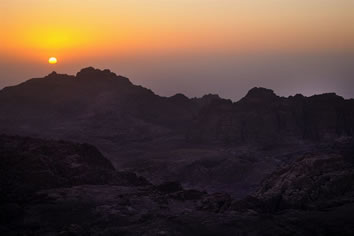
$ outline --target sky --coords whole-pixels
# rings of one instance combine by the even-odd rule
[[[162,95],[169,96],[180,92],[192,97],[210,93],[218,93],[223,97],[236,100],[243,96],[251,87],[260,86],[274,89],[277,94],[285,96],[301,93],[308,95],[326,92],[335,92],[347,98],[354,98],[354,50],[354,0],[148,0],[16,0],[0,0],[0,28],[2,32],[0,38],[0,88],[16,84],[34,77],[41,77],[54,70],[60,73],[74,74],[83,67],[92,66],[103,69],[107,68],[130,79],[133,83],[143,85]],[[54,65],[48,64],[48,57],[56,57],[59,62]]]

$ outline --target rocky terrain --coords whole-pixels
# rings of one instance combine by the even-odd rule
[[[296,161],[277,170],[263,182],[256,195],[260,199],[267,202],[271,199],[278,199],[276,208],[280,209],[285,208],[315,208],[328,207],[328,205],[338,205],[353,201],[354,193],[354,145],[351,140],[341,140],[316,152],[308,153],[297,159]]]
[[[353,235],[354,229],[351,218],[354,208],[353,181],[354,177],[353,148],[353,140],[340,140],[330,147],[322,147],[322,151],[299,156],[296,161],[276,171],[264,180],[257,192],[240,200],[225,193],[209,193],[192,189],[184,189],[178,182],[168,182],[158,185],[153,185],[143,178],[130,173],[116,171],[112,165],[93,146],[68,142],[37,139],[14,136],[1,136],[1,176],[0,231],[2,235],[245,235]]]
[[[188,98],[180,93],[170,97],[162,97],[155,94],[150,90],[133,84],[125,77],[119,76],[108,70],[101,70],[90,67],[81,70],[75,76],[53,73],[43,78],[32,79],[16,86],[8,87],[0,91],[0,133],[53,139],[51,138],[94,144],[118,169],[137,173],[156,184],[168,181],[179,181],[185,186],[210,191],[225,191],[236,196],[243,197],[253,191],[264,177],[272,172],[283,162],[293,161],[295,156],[313,149],[320,142],[328,142],[339,137],[353,135],[354,113],[354,101],[345,99],[334,94],[326,94],[309,97],[298,95],[286,98],[277,96],[272,90],[261,88],[251,89],[245,97],[237,102],[232,102],[215,95],[207,95],[201,98]]]
[[[43,78],[32,79],[16,86],[5,88],[0,91],[0,137],[0,214],[2,235],[138,235],[352,235],[354,231],[350,215],[354,212],[353,167],[354,100],[348,100],[331,93],[306,97],[299,95],[288,97],[279,97],[271,90],[263,88],[253,88],[237,103],[210,94],[200,98],[188,98],[182,94],[169,97],[162,97],[145,88],[133,84],[125,77],[119,76],[108,70],[100,70],[90,67],[82,70],[74,76],[52,73]]]
[[[28,138],[30,137],[4,136],[0,136],[0,180],[1,200],[7,201],[16,199],[18,197],[24,198],[19,200],[26,200],[27,195],[34,192],[45,189],[61,187],[69,187],[77,185],[90,184],[105,184],[112,183],[127,184],[131,183],[140,184],[149,184],[144,178],[139,179],[134,173],[117,172],[113,166],[94,146],[87,144],[78,144],[62,141],[54,141]]]

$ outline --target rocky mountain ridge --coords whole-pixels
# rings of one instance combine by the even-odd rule
[[[260,144],[265,146],[272,145],[279,145],[299,142],[304,141],[318,141],[329,140],[343,136],[353,136],[354,130],[354,101],[345,99],[333,93],[305,97],[301,95],[292,96],[287,98],[277,96],[272,90],[261,88],[252,88],[244,98],[235,103],[222,100],[216,101],[201,111],[198,115],[193,124],[193,128],[189,134],[190,139],[202,142],[213,142],[233,145],[237,145],[250,143],[255,144]]]
[[[74,76],[53,73],[43,78],[32,79],[16,86],[5,88],[0,91],[0,133],[12,135],[21,135],[49,139],[59,139],[94,144],[118,169],[137,173],[156,185],[170,180],[180,182],[185,186],[210,191],[225,191],[236,196],[243,197],[256,189],[262,179],[277,168],[284,162],[292,162],[297,155],[313,150],[321,143],[330,143],[336,138],[353,136],[354,124],[354,100],[346,100],[336,94],[326,94],[307,97],[300,95],[279,98],[271,89],[259,88],[252,88],[244,98],[236,103],[211,94],[198,98],[189,98],[180,93],[170,97],[162,97],[155,94],[150,90],[134,84],[125,77],[119,76],[108,70],[101,70],[90,67],[83,69]]]
[[[198,98],[189,98],[180,93],[170,97],[160,97],[150,90],[133,84],[126,78],[115,74],[108,70],[85,68],[74,76],[53,73],[43,78],[32,79],[21,84],[0,90],[0,134],[0,183],[0,230],[3,234],[66,235],[311,235],[352,235],[354,231],[351,216],[354,209],[353,196],[353,147],[354,101],[345,99],[333,93],[305,97],[301,95],[280,98],[271,89],[253,88],[237,103],[211,94]]]
[[[301,95],[291,96],[287,98],[277,96],[272,90],[263,88],[253,88],[239,101],[234,103],[229,100],[223,99],[216,95],[207,95],[201,98],[190,99],[180,93],[170,97],[162,97],[155,94],[150,90],[133,84],[125,77],[119,76],[108,70],[101,70],[90,67],[81,70],[74,76],[59,74],[54,72],[43,78],[32,79],[19,85],[5,88],[0,91],[1,120],[4,125],[0,127],[1,132],[9,131],[34,135],[48,132],[48,137],[54,134],[66,138],[79,135],[71,133],[67,134],[64,126],[71,126],[83,128],[90,130],[105,129],[106,136],[114,136],[122,142],[132,140],[138,136],[151,140],[166,135],[181,135],[186,137],[186,141],[204,143],[215,143],[223,145],[243,145],[249,143],[263,145],[278,145],[284,143],[294,143],[305,140],[315,141],[343,136],[352,136],[354,132],[354,101],[345,99],[333,93],[305,97]],[[112,134],[107,134],[109,129],[116,129]],[[59,134],[64,130],[66,134]]]

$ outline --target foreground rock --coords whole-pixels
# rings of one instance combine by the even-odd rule
[[[331,206],[336,206],[354,202],[354,143],[352,139],[344,139],[326,147],[321,151],[314,153],[309,153],[301,157],[292,164],[288,164],[284,167],[279,169],[263,182],[261,188],[256,192],[256,197],[262,201],[272,203],[271,208],[274,210],[287,209],[285,208],[316,209],[327,208]]]
[[[296,161],[275,172],[265,180],[257,193],[242,200],[238,200],[225,193],[216,193],[210,194],[192,189],[186,190],[178,182],[168,182],[155,186],[132,173],[115,171],[111,164],[92,145],[67,142],[18,137],[1,136],[1,174],[0,231],[1,235],[165,235],[343,235],[353,235],[352,215],[354,211],[354,198],[352,185],[353,175],[353,144],[351,140],[342,140],[313,153],[304,154]]]
[[[79,144],[70,142],[45,140],[26,137],[6,136],[2,135],[0,139],[0,197],[1,201],[15,201],[24,200],[29,197],[29,194],[40,190],[61,187],[67,187],[86,184],[98,184],[143,185],[148,183],[145,179],[139,178],[133,173],[117,172],[113,166],[94,146],[87,144]]]

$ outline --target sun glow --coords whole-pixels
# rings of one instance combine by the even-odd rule
[[[280,1],[276,0],[242,1],[183,0],[175,1],[156,1],[150,6],[137,1],[89,0],[84,4],[80,1],[63,0],[59,1],[27,0],[17,0],[0,2],[1,7],[5,7],[1,14],[0,27],[4,33],[0,39],[0,56],[18,58],[30,61],[42,62],[50,55],[55,55],[65,61],[82,61],[88,58],[131,57],[138,55],[145,59],[145,52],[153,54],[159,53],[163,54],[168,53],[172,54],[201,52],[208,53],[220,52],[225,53],[244,51],[249,53],[268,51],[273,52],[293,50],[297,52],[301,50],[305,51],[352,50],[354,41],[353,14],[354,5],[353,1],[337,1],[323,0],[320,5],[317,0]]]
[[[54,57],[50,57],[48,60],[49,63],[52,64],[56,64],[57,63],[57,59]]]

